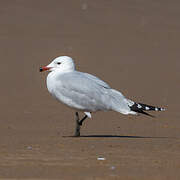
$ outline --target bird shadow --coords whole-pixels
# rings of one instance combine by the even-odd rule
[[[123,135],[125,136],[119,135],[82,135],[78,137],[72,136],[62,136],[65,138],[73,138],[71,137],[76,138],[122,138],[133,139],[131,138],[138,139],[156,139],[160,138],[158,139],[167,138],[174,138],[172,137],[163,137],[159,136],[161,137],[158,137],[154,136],[156,137],[150,136],[133,136]]]

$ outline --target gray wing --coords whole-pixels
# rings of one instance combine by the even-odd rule
[[[110,89],[110,86],[105,82],[93,75],[87,73],[83,73],[83,75],[92,80],[101,86],[103,86],[105,88]]]
[[[110,109],[110,105],[108,103],[110,100],[108,94],[108,88],[110,88],[108,84],[94,76],[89,74],[75,71],[76,72],[66,73],[62,74],[57,77],[56,90],[58,94],[56,98],[60,100],[64,103],[74,108],[86,111],[90,111],[106,110]]]

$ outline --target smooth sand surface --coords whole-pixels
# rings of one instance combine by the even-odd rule
[[[0,50],[0,80],[1,84],[0,117],[0,179],[27,179],[104,180],[114,179],[131,180],[159,180],[180,179],[180,100],[179,95],[180,83],[180,4],[179,0],[169,1],[155,1],[151,0],[147,1],[137,0],[116,1],[100,0],[96,1],[84,0],[39,0],[35,1],[15,0],[0,0]],[[126,96],[138,102],[161,106],[168,109],[164,112],[152,112],[157,118],[152,118],[144,116],[127,116],[112,112],[100,112],[93,114],[93,118],[87,120],[82,128],[82,137],[78,138],[69,137],[74,133],[75,124],[73,111],[53,99],[48,92],[45,83],[47,73],[39,73],[39,67],[47,64],[54,58],[61,55],[68,55],[74,58],[78,70],[94,74],[107,82],[114,88],[120,91]],[[98,156],[106,160],[97,160]]]

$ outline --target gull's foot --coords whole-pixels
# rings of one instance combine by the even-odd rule
[[[74,137],[80,137],[80,126],[78,122],[76,125],[76,127]]]
[[[73,137],[80,137],[80,132],[75,132],[75,133]]]

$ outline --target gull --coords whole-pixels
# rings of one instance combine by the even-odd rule
[[[139,103],[137,103],[127,98],[120,92],[112,88],[105,82],[93,75],[87,73],[81,72],[76,70],[74,62],[72,58],[67,56],[61,56],[56,58],[48,65],[40,68],[40,72],[46,71],[50,72],[47,77],[47,88],[50,94],[56,99],[62,103],[72,108],[75,112],[76,127],[74,136],[80,136],[80,129],[83,123],[87,117],[91,119],[91,114],[98,111],[115,111],[126,115],[130,114],[134,115],[141,114],[153,116],[144,111],[163,111],[166,109]],[[79,112],[83,112],[85,115],[81,120],[79,117]]]

